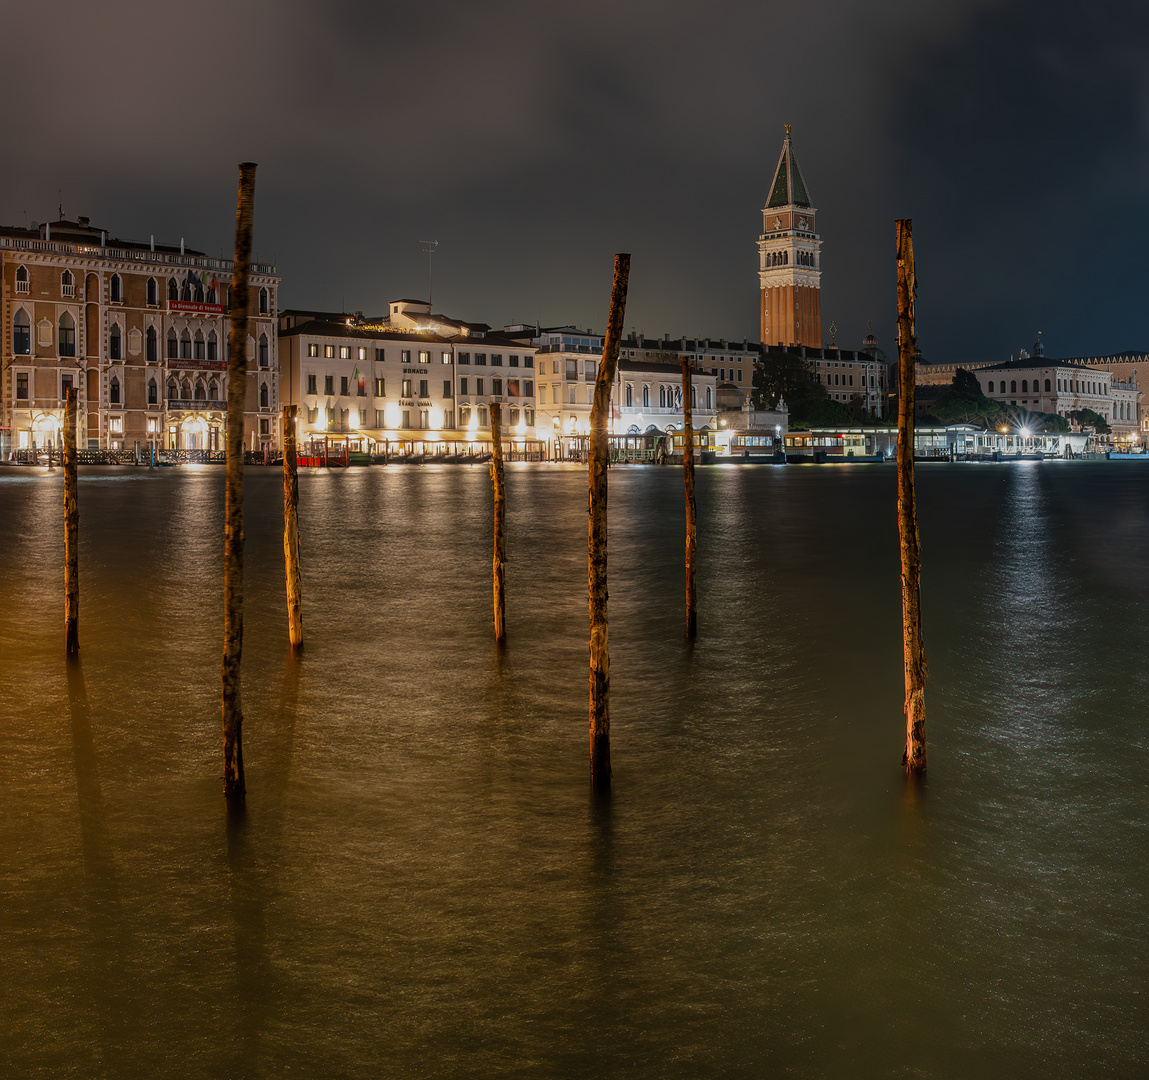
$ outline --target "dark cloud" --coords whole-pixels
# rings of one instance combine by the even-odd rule
[[[118,234],[187,242],[213,252],[230,247],[236,161],[260,162],[256,223],[259,254],[279,261],[286,303],[379,311],[389,297],[425,292],[427,266],[418,241],[437,238],[435,301],[453,313],[498,324],[513,318],[603,324],[614,251],[634,254],[629,324],[647,333],[757,334],[756,236],[784,125],[791,123],[824,238],[823,315],[846,345],[860,340],[869,318],[886,345],[893,343],[893,219],[912,215],[920,267],[919,329],[924,350],[939,359],[1007,355],[1044,330],[1052,352],[1071,353],[1149,346],[1136,300],[1145,289],[1143,181],[1149,132],[1149,29],[1141,6],[1104,0],[1090,7],[1025,0],[737,2],[488,3],[243,2],[60,3],[8,11],[0,88],[14,108],[8,167],[0,173],[0,218],[52,218],[61,188],[66,214],[86,214]]]

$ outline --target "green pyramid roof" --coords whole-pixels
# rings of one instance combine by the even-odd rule
[[[807,207],[812,206],[804,180],[791,143],[790,125],[787,125],[785,138],[768,201],[766,205],[767,209],[792,205]]]

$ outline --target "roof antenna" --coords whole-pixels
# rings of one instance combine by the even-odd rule
[[[59,205],[58,203],[59,220],[63,221],[64,217],[62,206],[62,189],[58,189]]]
[[[419,242],[424,245],[423,249],[428,255],[428,307],[430,308],[432,304],[432,257],[438,245],[438,240],[425,240]]]

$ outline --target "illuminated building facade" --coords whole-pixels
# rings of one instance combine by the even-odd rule
[[[507,333],[536,347],[538,437],[549,442],[549,454],[558,459],[582,454],[583,441],[589,433],[593,393],[603,349],[603,335],[571,326],[544,328],[519,326],[506,327]],[[680,356],[669,339],[656,349],[650,341],[641,358],[628,355],[632,350],[626,341],[621,349],[612,396],[611,433],[618,435],[682,429],[683,418]],[[692,421],[696,429],[715,423],[717,377],[701,366],[692,377],[694,400]]]
[[[1071,413],[1087,409],[1101,416],[1112,427],[1114,435],[1130,437],[1139,435],[1139,405],[1141,393],[1134,377],[1123,379],[1111,371],[1075,361],[1029,357],[996,366],[980,368],[973,373],[986,397],[1033,412],[1051,413],[1069,418]]]
[[[1143,439],[1149,431],[1149,419],[1144,415],[1140,382],[1149,376],[1149,354],[1132,351],[1087,357],[1047,358],[1040,334],[1031,354],[1023,348],[1017,358],[1004,363],[983,361],[937,364],[919,360],[914,371],[917,386],[949,386],[960,368],[976,378],[984,394],[1002,404],[1028,411],[1054,414],[1069,418],[1071,413],[1087,409],[1103,417],[1119,440]]]
[[[761,340],[764,346],[805,346],[819,349],[822,344],[820,309],[821,240],[816,230],[816,212],[794,153],[791,138],[791,127],[787,124],[785,138],[768,199],[763,211],[763,228],[758,241],[761,314]]]
[[[726,407],[741,407],[750,397],[753,388],[754,366],[760,355],[760,347],[757,342],[743,341],[739,342],[722,339],[658,338],[652,339],[633,332],[620,343],[620,359],[641,362],[677,362],[679,357],[686,356],[694,363],[697,379],[706,374],[714,377],[717,396]]]
[[[393,301],[386,316],[371,319],[334,313],[287,311],[279,321],[284,402],[299,406],[298,433],[301,443],[334,442],[360,452],[436,453],[461,444],[490,443],[490,404],[497,401],[502,407],[504,432],[509,439],[535,440],[535,348],[476,324],[469,324],[431,313],[429,305],[419,301]]]
[[[874,344],[874,348],[857,351],[833,348],[809,348],[801,346],[788,349],[768,348],[763,352],[763,363],[767,365],[789,357],[800,357],[813,375],[825,388],[828,398],[848,405],[858,413],[870,417],[877,418],[883,416],[891,383],[891,369],[884,355]]]
[[[79,390],[79,447],[91,449],[223,449],[226,418],[228,334],[227,308],[233,263],[183,248],[109,238],[82,217],[23,228],[0,228],[0,306],[3,320],[0,434],[6,447],[60,446],[66,389]],[[273,266],[255,263],[251,269],[245,446],[256,450],[277,442],[278,364],[274,323],[279,282]]]

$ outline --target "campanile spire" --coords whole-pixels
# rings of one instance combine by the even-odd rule
[[[820,256],[821,240],[815,229],[815,210],[793,149],[791,127],[787,123],[784,141],[763,215],[763,229],[759,238],[761,307],[761,339],[764,345],[794,345],[821,346],[820,298]]]

